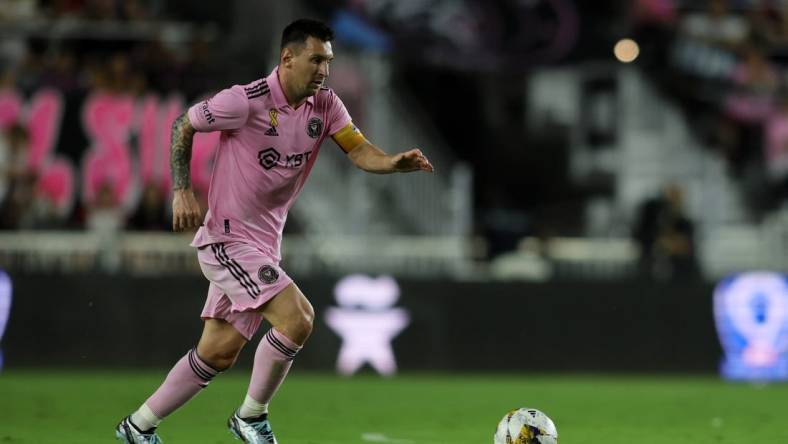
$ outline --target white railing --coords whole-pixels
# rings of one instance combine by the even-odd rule
[[[86,272],[121,273],[136,275],[162,275],[184,273],[200,273],[194,248],[190,247],[191,236],[183,234],[122,232],[110,242],[105,236],[89,232],[47,232],[22,231],[0,233],[0,268],[31,272],[58,273],[82,273]],[[325,236],[321,237],[287,236],[283,242],[283,266],[294,275],[355,272],[390,273],[412,276],[447,277],[460,277],[469,273],[473,265],[473,246],[471,240],[455,236],[435,237],[409,236]]]
[[[770,216],[760,225],[739,224],[722,226],[705,233],[705,238],[701,240],[700,258],[706,275],[711,276],[718,276],[751,270],[767,270],[788,272],[788,209]]]
[[[477,238],[457,236],[414,236],[392,235],[362,236],[327,235],[323,236],[286,236],[283,242],[283,267],[295,276],[356,272],[397,274],[402,276],[460,280],[508,279],[525,280],[545,280],[558,278],[607,279],[631,278],[635,276],[639,250],[632,240],[624,238],[553,238],[546,241],[524,239],[519,249],[501,256],[489,263],[482,261],[484,241]],[[194,249],[189,246],[190,234],[124,232],[113,238],[88,232],[68,232],[0,231],[0,268],[26,272],[55,273],[124,273],[134,275],[200,274]],[[728,227],[712,232],[712,238],[699,239],[699,260],[706,279],[715,280],[731,273],[753,270],[788,271],[788,211],[774,216],[761,227]]]

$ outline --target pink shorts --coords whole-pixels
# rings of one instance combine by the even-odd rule
[[[212,318],[225,320],[231,324],[247,339],[251,339],[259,327],[263,318],[257,310],[292,283],[292,279],[279,267],[277,262],[250,244],[239,242],[226,242],[206,245],[198,248],[198,260],[203,273],[210,282],[206,303],[201,314],[202,319]]]

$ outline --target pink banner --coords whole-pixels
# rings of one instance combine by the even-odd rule
[[[137,100],[130,96],[97,92],[88,96],[81,110],[84,131],[89,143],[82,157],[80,170],[76,171],[71,161],[56,155],[55,150],[59,141],[64,103],[58,91],[43,89],[36,92],[26,105],[23,95],[15,90],[0,90],[0,130],[18,123],[27,129],[29,140],[26,163],[37,178],[36,191],[54,204],[59,214],[64,216],[69,214],[78,192],[84,204],[91,206],[101,186],[110,186],[116,203],[129,212],[138,205],[141,186],[151,183],[159,187],[165,196],[170,196],[171,181],[169,166],[170,133],[172,122],[185,110],[182,98],[176,95],[163,98],[151,93]],[[192,183],[197,193],[206,194],[209,186],[214,154],[219,142],[220,133],[198,133],[194,139],[192,161]]]

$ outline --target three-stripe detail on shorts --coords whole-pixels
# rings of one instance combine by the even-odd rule
[[[255,299],[261,292],[259,287],[249,275],[234,259],[230,259],[225,250],[224,243],[218,243],[216,244],[210,244],[216,258],[221,265],[229,271],[247,292],[252,299]]]
[[[273,335],[273,329],[271,329],[265,334],[265,339],[276,349],[284,355],[287,361],[292,361],[298,352],[288,347]]]
[[[267,84],[267,80],[263,79],[258,83],[250,87],[244,87],[248,99],[256,98],[263,95],[269,92],[269,88]]]
[[[197,377],[204,381],[204,383],[199,385],[204,388],[209,384],[213,377],[219,372],[213,369],[206,369],[207,365],[203,363],[197,354],[195,347],[188,352],[187,356],[190,367]]]

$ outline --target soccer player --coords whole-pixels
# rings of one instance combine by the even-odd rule
[[[173,209],[173,228],[176,232],[199,227],[191,245],[195,247],[202,271],[210,283],[202,315],[204,329],[198,344],[177,362],[159,388],[134,412],[119,423],[115,435],[125,443],[161,443],[156,431],[161,421],[207,386],[213,378],[233,365],[240,352],[265,319],[272,325],[256,348],[250,384],[245,399],[228,420],[229,430],[245,443],[277,444],[268,419],[268,405],[312,330],[314,313],[309,301],[279,265],[282,232],[288,211],[304,185],[323,139],[330,136],[358,168],[375,173],[434,171],[431,164],[418,148],[390,156],[367,140],[354,125],[343,103],[332,90],[324,86],[332,59],[333,30],[319,21],[299,19],[283,30],[279,63],[268,76],[245,85],[235,85],[194,106],[175,120],[172,129],[170,162],[174,188]],[[191,187],[189,165],[194,132],[222,131],[214,165],[205,220]]]

